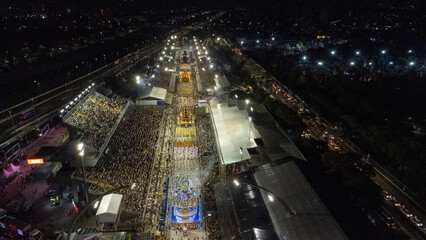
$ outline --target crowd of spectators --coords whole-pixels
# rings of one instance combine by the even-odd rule
[[[208,164],[208,160],[210,159],[210,155],[214,153],[215,151],[216,142],[215,139],[216,139],[213,127],[213,124],[211,119],[209,115],[203,114],[199,114],[196,119],[197,129],[198,140],[198,144],[200,156],[201,167],[203,168],[207,166]]]
[[[64,119],[65,123],[84,131],[84,137],[82,141],[98,149],[102,146],[111,128],[117,120],[125,105],[125,100],[115,95],[111,98],[105,96],[96,92],[92,92],[83,102],[78,103]]]
[[[123,119],[109,143],[108,148],[98,162],[95,167],[88,169],[87,179],[99,187],[102,186],[111,186],[103,190],[103,192],[110,190],[111,187],[116,188],[122,186],[132,186],[132,188],[126,188],[123,193],[123,203],[125,208],[141,215],[143,212],[143,207],[147,193],[152,164],[155,152],[155,148],[159,135],[160,127],[159,127],[164,108],[156,106],[139,106],[131,105],[128,109]],[[82,175],[80,170],[77,175]]]

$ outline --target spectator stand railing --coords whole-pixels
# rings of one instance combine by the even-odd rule
[[[119,116],[117,120],[113,126],[110,130],[106,139],[100,149],[96,157],[96,161],[95,165],[97,163],[108,145],[108,144],[110,140],[114,134],[118,126],[122,120],[124,116],[127,111],[128,107],[130,106],[131,102],[132,101],[128,100],[125,106]]]

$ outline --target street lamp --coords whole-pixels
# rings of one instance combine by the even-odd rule
[[[34,83],[38,85],[39,92],[40,96],[41,94],[40,82],[38,81],[34,81]]]
[[[415,64],[415,62],[410,62],[409,64],[410,66],[414,66]]]
[[[331,50],[331,55],[335,55],[336,52],[333,50],[332,52]]]
[[[249,128],[248,131],[248,138],[249,144],[250,146],[250,142],[251,130],[250,132],[252,125],[252,119],[253,118],[249,117],[248,118],[250,122]]]
[[[83,143],[79,143],[77,146],[77,148],[79,152],[80,157],[82,166],[84,181],[84,186],[86,201],[87,205],[89,202],[89,201],[87,189],[87,181],[84,162],[83,156],[84,158],[84,145]]]
[[[360,51],[356,51],[356,55],[360,55]]]
[[[249,98],[248,100],[247,98],[245,101],[246,104],[249,104],[250,102]]]
[[[355,65],[355,62],[351,61],[353,62],[350,62],[350,65],[353,66]]]
[[[322,66],[323,64],[322,60],[321,62],[320,60],[318,63],[319,66]]]
[[[381,53],[382,54],[386,54],[386,50],[382,50]]]
[[[302,58],[303,60],[307,60],[307,56],[303,56]]]

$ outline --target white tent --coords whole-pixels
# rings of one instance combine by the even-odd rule
[[[118,194],[108,194],[103,197],[100,204],[97,212],[96,215],[99,219],[100,224],[101,223],[112,223],[116,222],[120,207],[123,196],[124,195]]]

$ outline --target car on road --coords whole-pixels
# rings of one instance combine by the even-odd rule
[[[22,210],[25,212],[27,212],[31,210],[34,203],[33,201],[29,201],[29,200],[25,202],[22,206]]]
[[[45,196],[48,197],[50,197],[56,195],[57,193],[56,189],[52,188],[50,189],[49,189],[45,192]]]
[[[401,207],[400,210],[407,218],[409,218],[413,216],[412,214],[407,208]]]
[[[14,213],[18,213],[20,211],[21,205],[18,201],[14,200],[10,201],[6,206],[6,209],[10,212]]]
[[[419,227],[422,227],[423,225],[423,223],[416,217],[418,216],[414,216],[410,218],[410,221],[414,224]]]

